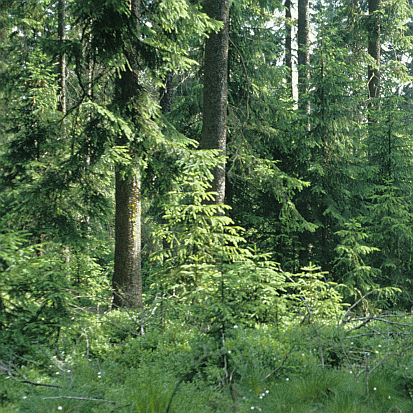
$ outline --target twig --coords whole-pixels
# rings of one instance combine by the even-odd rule
[[[125,407],[128,407],[132,405],[132,403],[128,403],[130,404],[122,405],[118,406],[111,410],[110,411],[109,413],[112,413],[119,409],[121,409]]]
[[[322,406],[318,406],[309,411],[306,413],[312,413],[320,409]]]
[[[270,376],[283,367],[284,364],[288,358],[290,354],[290,352],[288,352],[282,362],[277,368],[272,371],[266,376],[265,376],[263,380],[265,380],[269,378]]]
[[[351,311],[361,302],[368,296],[379,291],[380,290],[376,289],[368,292],[364,295],[352,305],[348,308],[346,312],[343,316],[342,318],[342,322],[344,325],[347,321],[346,318]]]
[[[188,372],[183,375],[177,383],[172,393],[167,406],[165,413],[169,413],[172,403],[174,397],[177,392],[180,385],[184,380],[188,379],[189,376],[194,372],[196,368],[200,366],[203,361],[207,358],[214,355],[220,355],[225,353],[226,351],[225,349],[221,349],[213,353],[209,354],[206,352],[200,357],[199,358],[195,363],[193,362]]]
[[[61,386],[49,384],[36,382],[31,381],[26,379],[22,380],[20,380],[12,376],[13,379],[18,382],[21,383],[29,384],[35,386],[39,386],[55,388],[61,388]]]
[[[52,397],[45,397],[41,398],[44,400],[55,399],[72,399],[79,400],[92,401],[109,403],[113,404],[117,404],[119,402],[102,399],[98,399],[85,397],[69,396],[54,396]]]
[[[29,384],[35,386],[39,386],[55,388],[61,388],[61,386],[51,384],[36,382],[29,380],[23,375],[20,372],[20,376],[24,378],[22,379],[21,379],[15,376],[19,373],[15,370],[17,370],[15,366],[10,365],[10,363],[6,364],[4,361],[0,360],[0,372],[3,372],[3,374],[7,374],[7,377],[10,378],[19,383]]]

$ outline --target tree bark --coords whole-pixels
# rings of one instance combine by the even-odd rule
[[[292,97],[293,92],[292,85],[292,36],[291,13],[291,0],[285,0],[285,59],[285,65],[287,69],[286,78],[287,87],[289,90]]]
[[[134,176],[122,176],[123,172],[119,165],[115,173],[116,177],[116,185],[115,200],[116,204],[115,221],[115,256],[114,265],[113,288],[114,292],[113,303],[114,307],[125,307],[133,308],[142,304],[141,252],[141,214],[140,191],[140,182],[138,177]]]
[[[379,19],[376,12],[380,9],[380,0],[369,0],[368,6],[369,8],[369,22],[368,47],[368,53],[375,60],[375,65],[369,65],[368,70],[368,81],[369,99],[377,99],[380,95],[380,26]]]
[[[204,80],[203,101],[203,123],[200,144],[200,149],[219,149],[221,155],[226,156],[227,101],[228,79],[228,56],[229,34],[229,0],[206,0],[205,5],[205,11],[210,17],[223,22],[223,28],[217,33],[211,33],[206,41],[205,46]],[[225,198],[225,162],[216,167],[213,172],[214,178],[210,189],[217,194],[214,201],[218,204],[224,203]]]
[[[379,99],[380,95],[380,26],[379,17],[377,13],[380,7],[380,0],[368,0],[368,7],[369,15],[368,20],[368,53],[375,62],[368,66],[368,111],[368,131],[372,148],[372,153],[376,154],[380,160],[380,177],[390,177],[391,170],[390,157],[391,146],[389,144],[389,153],[384,150],[386,143],[379,144],[378,139],[387,139],[379,131],[379,116],[378,112],[380,108],[380,103]],[[377,163],[377,160],[371,160]]]
[[[60,98],[59,102],[60,110],[64,115],[67,111],[66,102],[67,102],[66,95],[66,54],[62,53],[59,60],[59,80]],[[58,0],[58,38],[61,43],[65,40],[65,35],[66,7],[65,0]]]
[[[113,292],[113,307],[123,307],[136,308],[142,305],[141,245],[141,214],[140,175],[129,166],[116,165],[115,169],[115,246],[114,273],[112,282]],[[137,63],[139,58],[137,50],[129,50],[126,57],[129,63],[120,73],[115,86],[115,100],[124,116],[133,117],[137,115],[131,111],[135,110],[141,88],[139,82]],[[140,0],[131,0],[130,7],[137,24],[139,20]],[[122,139],[120,145],[127,146],[126,140]]]
[[[310,63],[309,38],[309,0],[298,0],[298,30],[297,34],[298,50],[298,83],[299,107],[307,113],[309,112],[309,105],[307,99],[303,100],[306,93],[309,76],[308,68]]]

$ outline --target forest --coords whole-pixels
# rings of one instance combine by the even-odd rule
[[[184,413],[245,413],[252,410],[265,413],[413,413],[413,3],[405,0],[123,0],[0,0],[0,413]]]

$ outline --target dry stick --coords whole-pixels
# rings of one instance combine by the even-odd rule
[[[355,371],[355,364],[351,362],[350,358],[344,346],[343,337],[342,339],[341,333],[340,326],[345,324],[347,321],[346,319],[348,315],[358,304],[364,300],[367,296],[379,291],[379,290],[376,289],[371,291],[367,293],[358,300],[352,305],[350,306],[343,316],[341,320],[341,324],[339,321],[337,324],[338,335],[343,353],[348,363],[351,367],[351,371]],[[356,374],[354,374],[354,378],[356,381]],[[354,329],[350,330],[351,331]]]
[[[11,376],[16,382],[28,384],[35,386],[49,387],[52,388],[62,388],[61,386],[49,384],[44,383],[34,382],[31,381],[26,379],[22,380],[18,379],[13,376]]]
[[[392,325],[403,327],[410,327],[411,324],[402,323],[390,321],[385,319],[387,317],[400,317],[400,315],[382,314],[376,316],[374,315],[363,318],[357,318],[356,322],[363,320],[363,322],[355,327],[348,330],[347,333],[361,328],[365,326],[373,332],[371,333],[382,336],[382,333],[366,325],[372,320],[379,321]],[[403,347],[399,344],[397,351],[388,353],[370,369],[368,363],[368,358],[366,358],[366,368],[353,376],[357,379],[364,371],[366,374],[366,387],[367,395],[369,392],[369,379],[370,375],[390,357],[393,356],[398,356],[407,350],[400,347]],[[378,291],[379,290],[374,290],[369,292],[362,297],[355,303],[349,308],[342,318],[342,324],[346,323],[346,316],[350,311],[370,294]],[[351,363],[348,355],[344,347],[343,341],[339,333],[339,337],[343,352],[348,362],[351,366],[353,371],[355,370],[355,365]],[[364,334],[358,336],[366,336]],[[409,350],[413,347],[408,347]],[[340,324],[339,323],[338,328],[339,330]]]
[[[284,364],[288,358],[291,353],[291,352],[292,351],[288,352],[280,365],[281,366],[279,366],[268,374],[268,375],[264,377],[263,381],[267,379],[273,374],[283,367]]]
[[[311,309],[302,295],[299,296],[300,299],[304,304],[307,310],[310,324],[314,330],[316,334],[320,353],[321,361],[321,365],[324,370],[324,366],[325,368],[324,359],[322,345],[319,332],[316,326],[312,321],[312,316]],[[291,278],[287,273],[286,276],[289,280],[295,284],[295,280]]]
[[[117,404],[119,402],[102,399],[98,399],[85,397],[69,396],[55,396],[53,397],[45,397],[41,398],[44,400],[59,399],[72,399],[79,400],[92,401],[109,403],[113,404]]]
[[[322,406],[318,406],[314,408],[308,412],[306,413],[312,413],[320,409]]]
[[[123,408],[128,407],[132,405],[132,403],[128,403],[130,404],[122,405],[118,406],[111,410],[110,411],[109,413],[111,413],[115,412],[115,411]]]
[[[343,316],[342,319],[342,323],[345,324],[346,322],[346,318],[350,311],[353,309],[368,296],[379,291],[380,290],[376,289],[368,292],[364,295],[352,305],[351,305]]]
[[[20,375],[24,378],[23,379],[19,379],[16,375],[16,368],[15,366],[11,366],[10,363],[6,363],[1,360],[0,361],[0,372],[3,372],[3,374],[7,374],[7,378],[10,378],[19,383],[29,384],[35,386],[39,386],[55,388],[61,388],[61,386],[44,383],[36,382],[29,380],[24,376],[26,375]]]
[[[310,324],[314,330],[316,334],[320,353],[321,361],[321,365],[324,370],[324,366],[325,368],[324,359],[322,345],[319,332],[315,324],[316,323],[311,322],[312,318],[312,315],[311,310],[306,301],[304,297],[300,296],[301,301],[302,300],[306,307],[309,315],[309,318]]]
[[[367,317],[359,318],[358,318],[352,321],[362,321],[363,319],[363,322],[356,326],[348,330],[347,329],[347,333],[361,328],[365,326],[372,320],[379,321],[392,325],[403,327],[410,327],[411,325],[412,324],[401,323],[393,321],[390,321],[385,319],[386,315],[384,314],[377,315],[379,316],[373,315]],[[377,331],[370,327],[368,327],[372,330],[377,334],[381,334],[381,333]]]
[[[172,401],[174,397],[177,392],[180,385],[207,357],[214,355],[218,355],[223,354],[226,352],[224,349],[221,349],[216,352],[211,354],[206,353],[198,359],[196,363],[195,363],[191,366],[189,371],[183,375],[177,383],[172,393],[167,406],[165,413],[169,413],[172,403]]]

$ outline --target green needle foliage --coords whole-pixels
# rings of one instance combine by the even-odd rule
[[[226,194],[225,204],[215,206],[210,188],[213,167],[225,163],[216,151],[197,150],[202,128],[203,59],[205,38],[222,27],[204,14],[204,3],[190,0],[140,1],[138,14],[127,0],[83,0],[35,1],[3,0],[0,9],[0,412],[157,413],[243,413],[252,411],[288,413],[409,413],[412,408],[412,242],[413,238],[412,183],[412,7],[402,0],[379,2],[372,17],[368,2],[328,1],[311,3],[311,40],[307,90],[297,98],[296,66],[285,67],[288,53],[296,61],[294,5],[290,19],[279,1],[238,1],[230,4]],[[120,177],[139,176],[142,217],[142,306],[111,310],[116,224],[115,169]],[[372,29],[379,34],[381,59],[373,58],[369,46]],[[378,95],[371,99],[368,87],[372,70],[380,74]],[[130,94],[123,76],[133,74]],[[287,47],[291,27],[292,51]]]

